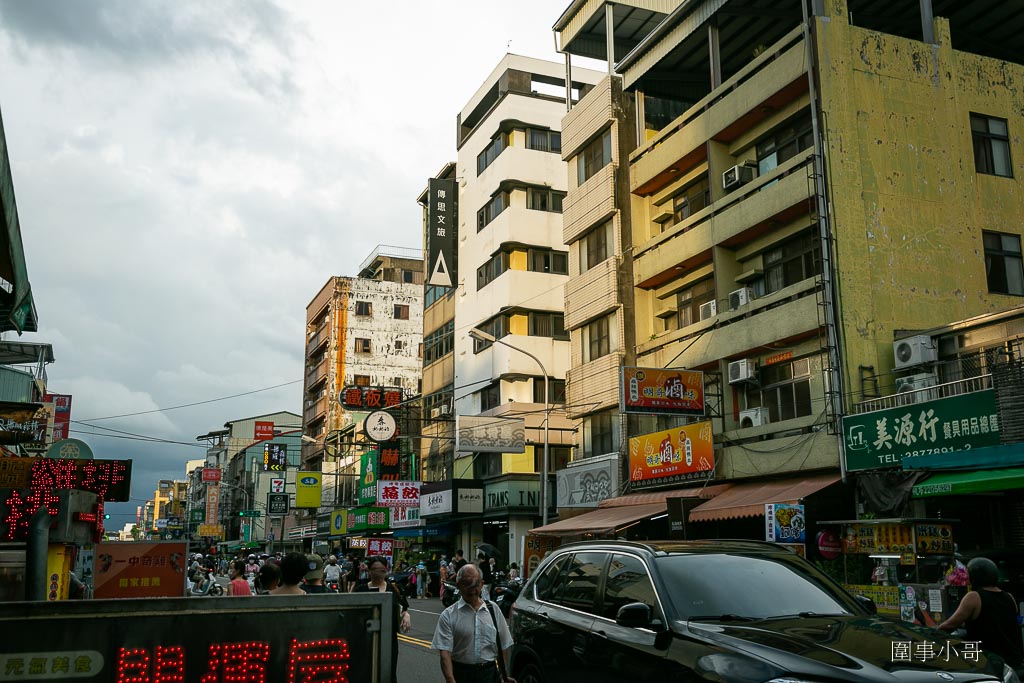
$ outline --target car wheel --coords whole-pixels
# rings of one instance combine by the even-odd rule
[[[513,676],[518,683],[543,683],[543,679],[539,667],[532,661],[526,661],[522,666],[518,666],[516,671]]]

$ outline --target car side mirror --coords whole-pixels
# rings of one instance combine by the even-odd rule
[[[873,600],[869,597],[862,595],[854,595],[855,598],[861,606],[865,608],[870,614],[878,614],[877,606]]]
[[[635,602],[624,605],[618,610],[615,620],[618,625],[631,628],[642,627],[649,627],[651,622],[651,611],[650,606],[639,602]]]

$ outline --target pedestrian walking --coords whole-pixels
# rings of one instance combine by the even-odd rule
[[[308,561],[306,555],[301,553],[292,552],[285,555],[280,564],[281,574],[281,585],[269,591],[269,595],[306,595],[307,593],[301,588],[300,584],[308,571]]]
[[[482,552],[477,555],[479,568],[483,583],[482,594],[482,599],[486,601],[490,600],[490,591],[493,581],[493,564]]]
[[[426,596],[429,578],[428,572],[424,562],[420,561],[417,565],[415,570],[417,579],[416,583],[417,599],[425,599],[428,597]]]
[[[281,569],[279,563],[267,561],[260,569],[256,578],[256,591],[257,595],[266,595],[279,586],[281,581]]]
[[[309,594],[315,594],[328,593],[329,591],[323,582],[324,570],[323,561],[319,555],[313,554],[306,555],[307,563],[307,570],[300,588]]]
[[[461,599],[443,611],[438,621],[432,641],[432,648],[439,651],[441,670],[446,683],[516,683],[508,674],[508,658],[513,643],[511,634],[500,610],[480,596],[483,584],[480,568],[467,563],[456,575],[456,583],[461,595]]]
[[[230,597],[252,596],[252,592],[249,584],[244,574],[245,567],[240,561],[236,560],[229,563],[228,568],[228,573],[229,581],[226,591],[226,595]]]
[[[394,621],[395,627],[392,633],[392,683],[397,683],[397,672],[398,644],[397,633],[399,629],[405,634],[411,627],[411,618],[408,600],[395,583],[388,578],[388,566],[385,558],[377,556],[368,559],[366,563],[369,578],[366,584],[361,584],[356,588],[356,592],[386,592],[391,591],[395,597],[395,617]]]

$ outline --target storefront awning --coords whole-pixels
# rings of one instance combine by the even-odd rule
[[[903,457],[902,464],[902,470],[972,470],[1001,467],[1003,468],[1024,465],[1024,443],[1018,442],[961,451],[914,457]]]
[[[688,498],[711,499],[733,485],[730,484],[711,485],[628,495],[602,500],[598,506],[602,508],[628,506],[641,504],[662,503],[671,498]]]
[[[1001,491],[1024,488],[1024,468],[1008,468],[937,473],[912,488],[912,498],[918,498],[948,495],[962,495],[983,492]]]
[[[531,534],[559,537],[611,533],[624,526],[662,514],[667,514],[666,504],[662,502],[600,509],[530,530]]]
[[[797,504],[805,497],[841,480],[839,474],[832,473],[745,484],[741,483],[735,484],[712,499],[690,510],[689,518],[690,522],[732,519],[760,516],[764,514],[764,505],[770,503],[786,503]]]

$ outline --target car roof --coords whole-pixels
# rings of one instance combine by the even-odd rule
[[[646,540],[642,541],[600,540],[580,541],[559,546],[557,550],[561,552],[568,549],[579,550],[595,549],[614,550],[636,550],[659,556],[686,554],[713,554],[730,553],[753,554],[775,554],[789,552],[786,548],[770,542],[738,539],[707,539],[690,541],[672,540]]]

